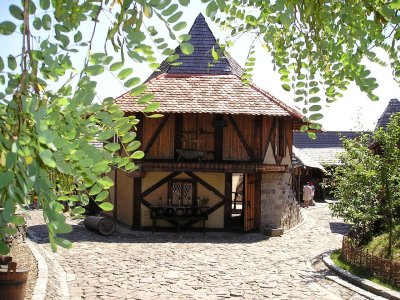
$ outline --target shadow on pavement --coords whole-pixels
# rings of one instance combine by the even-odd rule
[[[205,238],[202,232],[189,232],[182,231],[180,236],[176,231],[162,232],[157,232],[153,235],[151,231],[133,231],[127,234],[115,233],[109,236],[103,236],[80,225],[72,225],[73,231],[68,234],[58,235],[73,242],[85,242],[110,243],[227,243],[231,244],[256,243],[268,240],[268,237],[260,233],[247,233],[215,232],[211,231],[207,232]],[[49,243],[47,228],[45,224],[28,226],[28,233],[32,236],[36,243],[42,244]]]
[[[329,225],[330,225],[330,229],[332,233],[336,233],[344,235],[347,235],[350,227],[350,225],[343,222],[330,222]]]

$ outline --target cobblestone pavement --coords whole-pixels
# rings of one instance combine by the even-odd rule
[[[38,245],[49,264],[49,285],[47,299],[59,299],[63,298],[78,299],[218,299],[235,297],[246,299],[366,299],[324,278],[328,271],[321,267],[313,268],[309,262],[324,252],[340,247],[342,236],[347,230],[347,226],[339,220],[331,217],[326,204],[318,204],[315,208],[305,210],[307,216],[304,224],[280,237],[268,239],[260,234],[240,234],[208,233],[205,239],[201,234],[184,233],[182,239],[171,233],[158,233],[138,232],[127,235],[116,234],[110,237],[103,237],[92,232],[81,226],[74,226],[74,232],[67,237],[75,243],[72,250],[59,249],[57,254],[52,254],[46,236],[45,226],[41,225],[40,211],[33,212],[29,230],[37,239]]]

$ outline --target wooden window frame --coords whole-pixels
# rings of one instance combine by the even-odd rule
[[[179,206],[194,207],[198,204],[196,203],[197,195],[197,184],[195,180],[191,179],[174,179],[168,182],[168,199],[171,199],[171,206]],[[191,183],[192,185],[192,204],[190,205],[184,205],[180,204],[176,205],[172,204],[173,203],[172,194],[172,187],[174,183],[178,183],[176,182],[183,183]],[[181,198],[182,196],[182,189],[181,191]]]

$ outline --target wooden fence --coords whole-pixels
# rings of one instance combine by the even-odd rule
[[[342,245],[342,252],[341,254],[343,259],[350,264],[372,273],[382,281],[393,284],[393,285],[400,286],[400,263],[370,254],[370,253],[354,246],[355,243],[348,237],[344,237]]]

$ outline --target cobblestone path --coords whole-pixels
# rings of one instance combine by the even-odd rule
[[[38,247],[49,263],[49,282],[47,299],[215,299],[230,298],[259,299],[263,298],[278,299],[363,299],[362,297],[325,279],[323,271],[318,271],[311,267],[310,261],[326,251],[339,248],[343,235],[347,230],[347,226],[339,220],[331,217],[326,204],[317,204],[317,207],[306,210],[306,223],[280,237],[268,239],[260,234],[240,234],[208,233],[206,239],[200,234],[184,233],[182,239],[171,233],[160,233],[153,235],[147,232],[142,232],[125,235],[116,234],[110,237],[102,237],[81,226],[74,226],[74,232],[67,237],[75,243],[73,249],[69,250],[60,249],[56,254],[51,253],[44,226],[40,220],[41,211],[34,211],[29,230],[37,239]]]

